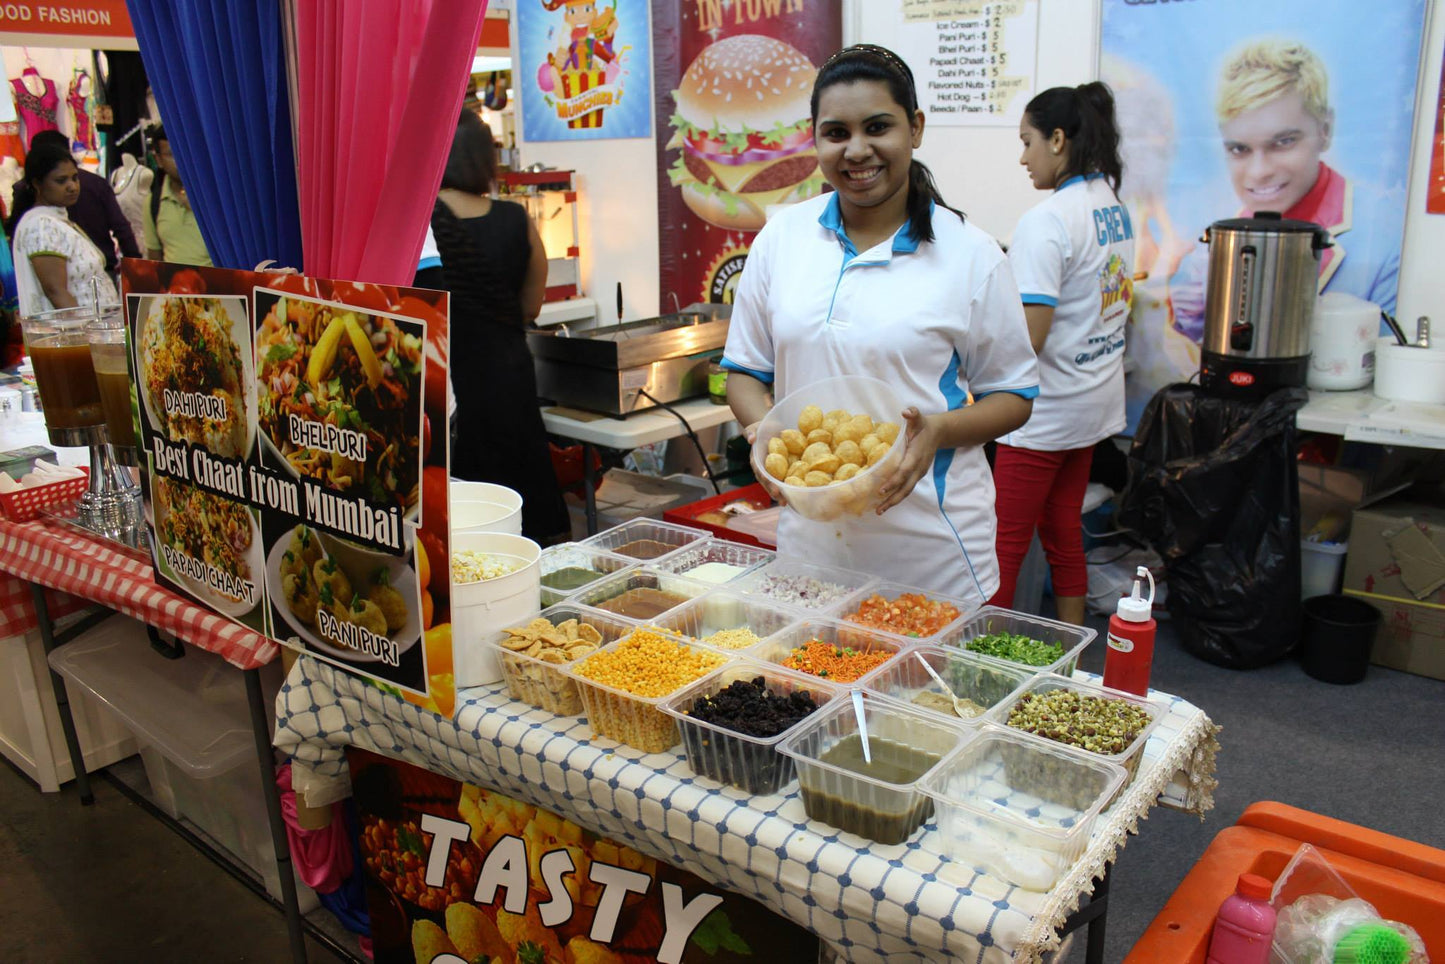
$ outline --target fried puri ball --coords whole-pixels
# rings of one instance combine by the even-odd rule
[[[843,441],[834,447],[834,453],[844,464],[862,465],[866,456],[856,441]]]
[[[809,405],[804,408],[798,417],[798,429],[805,435],[822,426],[824,414],[820,407],[815,405]]]
[[[314,625],[316,612],[320,601],[318,589],[305,568],[300,571],[284,575],[282,579],[282,589],[291,612],[300,618],[308,625]]]
[[[389,575],[385,567],[381,567],[372,575],[372,586],[367,595],[367,599],[376,604],[384,616],[387,632],[397,632],[407,623],[408,609],[404,596],[389,584]]]
[[[876,434],[870,433],[861,438],[858,443],[861,450],[865,457],[873,448],[882,443]]]
[[[385,615],[377,604],[358,595],[352,601],[343,611],[337,612],[338,617],[378,636],[385,636],[387,632],[387,623]]]
[[[840,444],[847,442],[858,442],[865,433],[859,431],[859,427],[856,422],[849,420],[838,425],[833,434],[834,443]]]
[[[809,472],[817,471],[825,473],[831,476],[834,474],[842,463],[838,456],[831,453],[827,455],[814,460],[808,464],[808,468]]]
[[[853,415],[849,423],[858,429],[860,438],[868,434],[875,432],[875,425],[872,418],[866,414]]]
[[[828,430],[824,428],[818,428],[808,433],[805,440],[810,446],[816,443],[821,443],[831,447],[834,441],[832,433]]]
[[[808,446],[801,454],[802,462],[811,463],[832,454],[831,448],[828,444],[820,442],[815,442]]]
[[[808,487],[823,487],[832,483],[833,479],[831,475],[822,471],[810,470],[804,478],[804,484]]]
[[[775,454],[787,456],[789,453],[786,445],[780,437],[774,437],[768,440],[767,447],[768,454]]]
[[[767,456],[764,462],[764,469],[769,475],[782,480],[787,477],[790,462],[785,455],[773,453]]]
[[[806,487],[806,482],[804,478],[795,474],[791,474],[783,480],[786,485],[797,487]]]
[[[313,577],[319,590],[324,587],[328,589],[333,600],[340,605],[347,605],[352,601],[353,593],[349,579],[333,557],[327,557],[316,562],[313,568]]]
[[[900,426],[892,422],[880,422],[874,428],[873,433],[884,443],[891,444],[896,440],[900,432]]]
[[[305,526],[297,526],[293,532],[289,551],[295,554],[309,568],[322,558],[323,553],[318,541],[314,532]]]
[[[891,447],[881,443],[872,449],[867,458],[867,466],[871,467],[883,459],[887,454]]]
[[[839,467],[833,479],[838,482],[845,481],[857,475],[863,469],[858,463],[845,463]]]

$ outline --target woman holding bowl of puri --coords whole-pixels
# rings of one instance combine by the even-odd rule
[[[882,500],[876,512],[820,524],[785,510],[779,525],[779,552],[814,562],[860,570],[981,605],[998,589],[999,576],[994,554],[994,490],[981,445],[1025,424],[1039,378],[1020,299],[1007,259],[994,240],[943,203],[926,168],[912,157],[925,127],[910,69],[891,50],[860,44],[833,55],[819,71],[810,103],[819,163],[834,192],[778,212],[757,236],[740,280],[723,365],[732,371],[727,400],[750,434],[777,398],[829,377],[864,374],[887,382],[906,405],[902,413],[868,413],[876,419],[898,418],[904,423],[902,463],[880,486]]]

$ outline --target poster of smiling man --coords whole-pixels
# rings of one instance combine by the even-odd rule
[[[1129,336],[1128,412],[1131,429],[1149,398],[1165,384],[1189,379],[1198,370],[1208,256],[1200,235],[1213,221],[1267,211],[1325,226],[1334,242],[1321,259],[1319,290],[1347,292],[1394,312],[1405,211],[1413,112],[1424,15],[1424,0],[1387,0],[1365,5],[1346,0],[1277,0],[1268,4],[1239,0],[1163,4],[1136,0],[1103,0],[1100,75],[1115,90],[1125,170],[1121,193],[1133,213],[1140,274]]]

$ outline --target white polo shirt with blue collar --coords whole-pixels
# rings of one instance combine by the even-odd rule
[[[906,223],[890,240],[859,253],[843,228],[837,196],[829,194],[787,208],[772,218],[753,242],[735,297],[723,366],[770,383],[777,399],[820,379],[863,374],[888,382],[903,402],[929,415],[963,407],[969,398],[1003,390],[1031,398],[1038,392],[1038,371],[1012,270],[996,241],[943,207],[931,210],[935,241],[919,243]],[[813,562],[863,571],[981,605],[998,589],[993,483],[981,446],[939,451],[932,468],[904,501],[880,517],[872,512],[825,523],[810,521],[785,508],[778,527],[779,552]],[[870,413],[876,418],[904,422],[900,413]]]
[[[1126,422],[1123,362],[1126,327],[1132,305],[1134,246],[1130,214],[1100,173],[1069,178],[1045,200],[1027,212],[1019,221],[1008,255],[1024,303],[1053,306],[1053,323],[1039,356],[1040,391],[1028,423],[999,440],[1011,446],[1039,451],[1062,451],[1090,446],[1123,430]]]

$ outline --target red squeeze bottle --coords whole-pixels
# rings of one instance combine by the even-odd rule
[[[1155,593],[1153,575],[1146,566],[1138,566],[1131,595],[1120,599],[1115,614],[1109,619],[1106,657],[1103,681],[1104,686],[1147,697],[1157,625],[1151,614]],[[1140,596],[1143,580],[1148,581],[1149,595],[1147,601]]]

